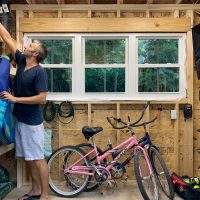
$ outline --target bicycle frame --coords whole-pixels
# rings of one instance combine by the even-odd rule
[[[95,172],[91,172],[90,173],[91,169],[95,169],[96,167],[106,170],[108,173],[109,174],[108,179],[111,179],[111,174],[109,170],[113,168],[113,167],[121,157],[123,155],[130,149],[133,147],[135,147],[132,154],[131,155],[131,159],[138,150],[142,151],[143,154],[147,163],[150,173],[151,174],[153,174],[153,171],[149,160],[146,152],[143,147],[139,145],[137,140],[135,134],[132,134],[132,136],[120,144],[115,147],[111,149],[106,151],[106,152],[99,156],[98,153],[96,146],[96,145],[93,146],[95,147],[81,158],[71,165],[65,169],[64,168],[64,173],[70,173],[83,174],[87,175],[94,176]],[[80,161],[87,157],[94,152],[96,155],[96,159],[98,166],[81,166],[77,165]],[[120,149],[125,146],[126,146],[124,149],[119,152],[111,163],[106,167],[105,167],[101,165],[101,161],[103,160],[110,155],[113,155],[113,153]],[[129,159],[128,157],[126,160]]]
[[[152,143],[148,132],[145,132],[145,136],[138,140],[138,144],[143,148],[147,145],[154,146],[156,148]],[[131,161],[134,156],[134,154],[133,154],[129,156],[126,160],[121,163],[121,166],[124,167]],[[116,153],[116,156],[115,153],[112,154],[113,159],[117,158],[115,157],[118,156],[119,153]]]

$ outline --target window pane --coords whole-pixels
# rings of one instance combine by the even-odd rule
[[[85,92],[125,92],[125,69],[123,68],[86,68],[85,71]]]
[[[48,54],[46,58],[42,63],[45,64],[72,64],[72,40],[39,40],[46,46],[48,53]]]
[[[46,68],[46,69],[48,76],[48,88],[49,92],[71,92],[72,90],[72,69],[70,68],[61,68],[63,69],[57,68]]]
[[[149,63],[152,64],[174,63],[178,63],[178,39],[139,39],[138,42],[138,63],[141,64]]]
[[[85,42],[85,64],[124,64],[125,62],[125,39],[111,40],[90,40],[86,39]]]
[[[141,92],[179,92],[179,68],[140,68],[139,71],[139,86],[138,91]]]

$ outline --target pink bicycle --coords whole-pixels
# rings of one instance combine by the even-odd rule
[[[82,131],[86,139],[91,138],[93,148],[87,153],[86,153],[80,148],[76,146],[65,146],[58,149],[50,156],[48,161],[49,173],[49,184],[51,189],[57,194],[64,197],[74,197],[81,193],[81,192],[86,191],[89,184],[94,183],[100,185],[106,181],[111,187],[113,185],[112,178],[113,178],[112,174],[118,169],[119,163],[119,159],[130,149],[130,154],[127,159],[130,161],[134,158],[134,169],[136,178],[140,191],[142,195],[145,200],[157,200],[159,199],[157,182],[156,177],[147,153],[146,152],[145,147],[141,147],[138,143],[135,134],[133,130],[133,125],[139,122],[138,121],[134,123],[127,126],[127,127],[131,132],[131,136],[126,140],[120,144],[113,148],[112,147],[107,150],[103,153],[100,153],[95,143],[94,135],[102,131],[102,127],[91,128],[93,127],[84,127]],[[108,162],[106,158],[113,154],[115,152],[115,157],[112,161]],[[91,157],[95,157],[95,159],[91,159]]]

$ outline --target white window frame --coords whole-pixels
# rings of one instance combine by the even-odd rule
[[[138,92],[137,88],[137,90],[138,96],[146,98],[144,97],[149,96],[147,97],[151,99],[155,98],[155,96],[162,100],[170,100],[182,98],[186,97],[187,86],[186,85],[186,34],[182,33],[156,33],[152,34],[136,34],[136,54],[137,58],[135,62],[135,64],[137,67],[137,72],[136,70],[137,76],[136,83],[138,89],[138,78],[140,77],[138,76],[139,68],[145,67],[144,68],[148,67],[153,68],[151,67],[158,68],[167,67],[174,68],[172,67],[179,68],[179,92],[154,92],[156,93],[150,92]],[[178,39],[178,51],[179,49],[178,56],[178,63],[176,64],[168,64],[170,63],[164,64],[138,64],[138,38],[151,39]]]
[[[78,33],[74,34],[46,33],[25,33],[24,36],[25,38],[30,37],[36,39],[72,39],[72,64],[40,64],[45,68],[72,68],[72,93],[53,93],[49,92],[47,98],[48,100],[61,101],[65,100],[78,101],[89,101],[120,100],[177,100],[186,97],[186,92],[187,88],[186,81],[186,34],[184,33],[118,33],[114,34],[106,33],[94,33],[90,34]],[[138,92],[138,66],[143,67],[140,65],[138,65],[138,49],[137,38],[140,37],[149,38],[153,38],[155,39],[159,38],[166,39],[175,38],[179,38],[179,51],[178,53],[179,57],[179,61],[178,65],[172,65],[180,67],[179,74],[179,92],[174,93],[164,92],[157,92],[153,93],[145,92]],[[121,67],[125,66],[125,92],[121,92],[117,93],[113,92],[99,93],[85,93],[85,70],[86,65],[91,67],[93,66],[97,67],[99,65],[86,64],[84,63],[85,55],[84,40],[92,38],[115,39],[121,38],[126,39],[125,56],[125,64],[113,64],[108,67]],[[155,66],[160,67],[160,66],[164,67],[166,65],[160,64],[152,64],[155,68]],[[100,67],[107,66],[109,65],[103,64],[99,64]],[[152,66],[151,64],[142,65],[148,67]]]

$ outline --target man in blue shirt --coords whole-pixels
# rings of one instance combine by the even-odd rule
[[[44,158],[44,131],[42,113],[40,108],[40,104],[45,103],[47,94],[47,75],[45,71],[38,63],[44,60],[47,54],[47,50],[40,41],[34,41],[21,52],[17,49],[13,40],[8,32],[0,22],[0,36],[5,44],[7,48],[15,59],[18,66],[16,75],[14,83],[14,96],[6,91],[5,91],[0,94],[0,99],[8,99],[14,103],[14,113],[17,119],[16,132],[16,158],[24,158],[29,168],[30,175],[32,180],[32,187],[30,191],[22,197],[21,196],[20,200],[29,199],[29,200],[33,199],[48,200],[48,167],[45,159]]]

